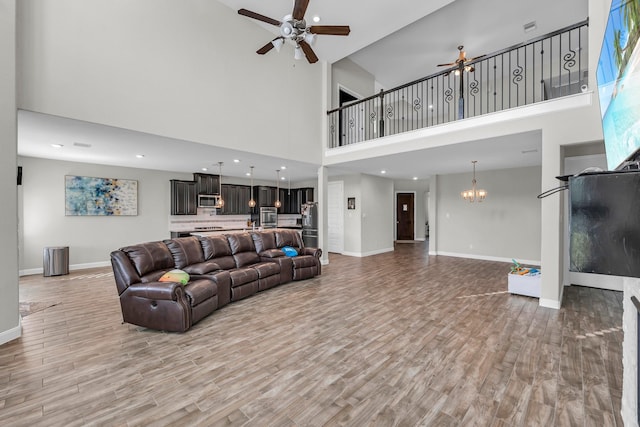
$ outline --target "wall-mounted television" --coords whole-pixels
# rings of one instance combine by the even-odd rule
[[[640,39],[640,0],[612,0],[596,74],[602,119],[607,166],[609,170],[622,170],[632,161],[638,161],[640,144],[640,47],[638,43]]]

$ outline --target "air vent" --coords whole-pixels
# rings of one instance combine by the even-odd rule
[[[75,142],[72,144],[77,147],[88,148],[92,147],[91,146],[91,144]]]
[[[537,28],[537,24],[536,21],[532,21],[523,25],[524,31],[526,33],[534,30]]]

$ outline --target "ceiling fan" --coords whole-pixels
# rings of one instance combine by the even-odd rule
[[[456,75],[463,69],[468,72],[472,72],[475,70],[473,66],[467,65],[466,64],[486,56],[487,55],[482,55],[468,59],[466,57],[466,52],[463,50],[464,46],[460,44],[457,48],[459,51],[459,55],[457,59],[452,63],[439,64],[436,66],[446,66],[451,67],[455,66],[459,69],[456,70]]]
[[[310,0],[295,0],[292,13],[283,17],[281,21],[267,17],[258,13],[243,9],[238,10],[238,14],[252,18],[275,26],[279,26],[281,35],[257,50],[257,53],[263,55],[270,51],[274,46],[278,51],[287,39],[295,44],[295,59],[301,59],[303,52],[309,63],[314,63],[319,60],[311,46],[314,43],[316,34],[346,36],[351,32],[349,26],[307,25],[304,16]]]

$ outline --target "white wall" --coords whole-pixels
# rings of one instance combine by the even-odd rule
[[[414,202],[415,210],[414,224],[415,222],[414,233],[415,233],[414,240],[424,240],[426,233],[426,224],[428,216],[427,211],[427,202],[426,198],[430,183],[428,179],[426,180],[398,180],[394,181],[394,187],[395,193],[408,192],[415,192],[415,198]],[[394,222],[395,224],[397,211],[394,207]],[[393,232],[397,231],[395,226]]]
[[[521,262],[536,264],[540,264],[541,224],[540,202],[536,197],[541,191],[541,167],[529,167],[525,168],[475,172],[478,186],[488,192],[487,199],[481,203],[472,203],[464,201],[460,196],[460,192],[471,187],[472,173],[445,175],[438,176],[437,205],[437,251],[439,255],[446,255],[485,259],[493,259],[508,262],[513,258]]]
[[[391,251],[394,249],[394,189],[392,180],[363,174],[361,178],[362,210],[361,214],[362,224],[362,244],[361,251],[364,256]]]
[[[69,246],[71,268],[80,268],[109,263],[109,252],[126,245],[169,238],[170,179],[192,179],[192,175],[149,170],[50,160],[26,157],[19,157],[19,164],[23,166],[23,185],[19,188],[22,194],[21,223],[22,239],[20,243],[21,253],[19,268],[24,274],[42,270],[42,251],[45,246]],[[138,180],[138,216],[65,216],[65,194],[64,175],[75,175]]]
[[[362,252],[362,202],[361,175],[347,175],[330,177],[329,182],[339,181],[343,181],[343,190],[344,198],[343,202],[344,208],[344,255],[361,256]],[[354,196],[356,200],[356,209],[351,210],[347,209],[347,199]]]
[[[345,58],[331,65],[332,75],[331,79],[332,83],[332,101],[331,108],[335,108],[339,107],[339,88],[346,89],[348,93],[364,98],[373,95],[375,90],[375,80],[373,75],[349,59]]]
[[[291,46],[285,46],[279,54],[274,50],[266,55],[257,55],[255,51],[273,38],[272,34],[218,1],[200,0],[92,0],[58,0],[51,2],[36,0],[19,1],[19,108],[202,143],[313,163],[321,164],[323,98],[321,65],[294,60]]]
[[[0,193],[2,200],[0,207],[0,234],[2,241],[0,248],[0,269],[3,273],[3,279],[0,283],[0,345],[20,336],[21,332],[20,320],[18,309],[18,253],[17,249],[18,233],[16,174],[17,131],[16,86],[16,0],[0,0],[0,59],[0,137],[2,152],[0,159]]]

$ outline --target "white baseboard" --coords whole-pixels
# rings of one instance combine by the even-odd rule
[[[87,269],[101,267],[106,267],[111,266],[110,261],[103,261],[101,262],[87,263],[70,265],[69,268],[70,271]],[[19,276],[34,275],[39,274],[43,274],[44,270],[43,268],[34,268],[30,269],[19,270]]]
[[[558,301],[550,299],[546,299],[540,298],[539,301],[539,306],[549,308],[556,309],[560,309],[561,305],[560,301],[563,299],[561,297]]]
[[[6,331],[0,332],[0,345],[4,344],[8,342],[21,337],[22,328],[21,323],[21,316],[18,316],[18,324],[17,326]]]
[[[394,251],[394,248],[386,248],[378,250],[363,253],[361,252],[342,252],[341,254],[346,256],[359,257],[365,257]]]
[[[490,261],[503,262],[512,263],[512,258],[508,258],[482,255],[468,254],[455,253],[447,252],[443,252],[431,253],[430,251],[429,255],[449,256],[454,257],[474,259]],[[540,266],[541,262],[538,260],[521,260],[517,260],[520,264],[527,265],[531,265]]]

